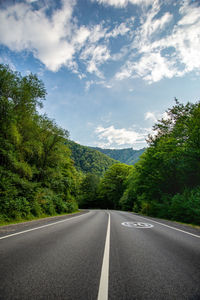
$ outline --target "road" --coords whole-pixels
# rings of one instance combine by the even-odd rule
[[[63,216],[59,218],[53,218],[4,227],[0,227],[0,299],[6,300],[13,299],[43,299],[97,300],[167,299],[200,299],[200,230],[168,221],[160,220],[120,211],[106,211],[90,210],[77,215]]]

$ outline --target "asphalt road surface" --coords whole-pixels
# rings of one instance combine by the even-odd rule
[[[100,300],[165,299],[169,300],[178,299],[200,299],[200,230],[176,223],[119,211],[104,211],[92,210],[73,215],[54,218],[3,227],[0,227],[0,299],[30,299],[58,299],[85,300],[96,299]]]

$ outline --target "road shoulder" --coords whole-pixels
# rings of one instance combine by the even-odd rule
[[[81,215],[85,214],[89,212],[89,210],[85,210],[76,213],[50,217],[44,218],[39,219],[25,222],[14,224],[4,225],[6,226],[0,226],[0,237],[1,237],[23,231],[32,229],[33,228],[42,226],[55,222],[63,220],[68,219]]]

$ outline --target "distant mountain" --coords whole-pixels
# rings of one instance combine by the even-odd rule
[[[76,169],[85,173],[91,173],[99,175],[102,175],[109,167],[115,163],[119,162],[102,153],[101,152],[86,146],[83,146],[79,144],[69,140],[66,140],[66,145],[70,148],[71,152],[71,156],[74,162]]]
[[[104,154],[105,154],[111,158],[112,158],[126,164],[131,165],[135,164],[139,159],[139,158],[145,150],[147,148],[145,148],[138,150],[133,150],[132,148],[120,149],[104,149],[96,147],[91,147],[91,148],[96,150]]]

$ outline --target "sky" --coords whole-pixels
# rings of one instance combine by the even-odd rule
[[[43,108],[39,113],[45,113],[60,126],[70,132],[70,139],[83,145],[94,146],[105,148],[127,148],[140,149],[146,146],[146,138],[152,131],[152,127],[155,122],[165,116],[165,112],[168,108],[173,106],[175,96],[181,103],[194,102],[200,101],[200,0],[0,0],[0,63],[6,64],[25,75],[32,73],[36,74],[44,83],[48,93]]]

